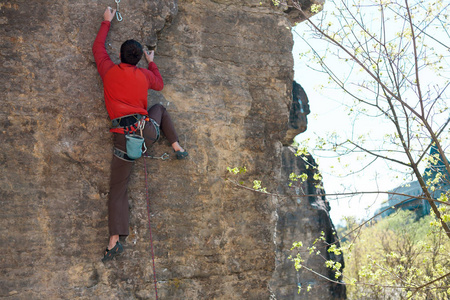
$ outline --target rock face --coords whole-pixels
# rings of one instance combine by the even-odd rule
[[[310,112],[309,105],[309,101],[305,91],[302,86],[298,83],[294,81],[293,83],[292,96],[292,101],[290,109],[289,118],[288,128],[285,140],[285,144],[291,144],[293,139],[300,133],[306,131],[307,127],[307,116]]]
[[[288,16],[270,2],[249,0],[184,0],[133,1],[121,0],[120,5],[123,22],[114,21],[107,42],[107,48],[113,60],[117,62],[120,45],[126,39],[134,38],[149,46],[157,46],[155,60],[165,81],[164,91],[149,93],[149,103],[162,103],[167,107],[176,124],[182,145],[189,151],[190,160],[178,162],[173,156],[167,161],[147,159],[146,165],[149,176],[150,213],[155,253],[158,294],[161,299],[271,299],[294,299],[298,287],[292,286],[292,295],[287,292],[290,287],[277,281],[280,263],[288,245],[281,246],[284,231],[302,225],[303,219],[287,222],[284,202],[276,197],[244,190],[225,181],[227,167],[246,166],[245,180],[261,180],[268,191],[276,191],[285,176],[282,170],[289,119],[293,78],[292,39]],[[0,2],[0,36],[2,40],[0,70],[2,105],[0,124],[0,202],[0,233],[3,249],[1,259],[0,296],[17,299],[155,299],[150,249],[143,159],[136,161],[130,185],[131,235],[124,241],[125,253],[107,265],[100,262],[107,239],[107,207],[109,172],[112,149],[109,122],[103,102],[102,82],[97,73],[91,50],[105,7],[115,5],[114,1],[16,1]],[[304,226],[310,238],[322,230],[323,221]],[[151,150],[156,156],[170,150],[166,141],[162,140]],[[322,217],[319,210],[308,210],[308,220]]]
[[[277,299],[346,299],[346,293],[345,286],[339,283],[333,283],[308,271],[305,267],[297,271],[292,268],[292,262],[288,254],[295,256],[296,252],[290,251],[294,242],[301,241],[304,246],[301,250],[301,256],[305,260],[303,264],[318,273],[335,281],[339,281],[343,278],[336,280],[333,272],[325,266],[324,260],[332,260],[340,263],[345,267],[342,255],[336,255],[327,251],[330,245],[335,244],[340,247],[334,226],[329,215],[330,207],[324,195],[325,193],[321,179],[314,179],[318,173],[317,165],[311,156],[297,156],[294,147],[284,147],[281,154],[282,160],[282,172],[280,184],[278,188],[279,198],[279,203],[276,210],[277,222],[275,239],[276,249],[276,264],[271,283]],[[303,182],[299,179],[295,181],[290,180],[290,174],[306,174],[309,179]],[[321,255],[308,255],[307,247],[316,246],[316,251],[320,251]],[[301,287],[301,292],[293,291],[292,286]],[[312,291],[307,291],[309,285]],[[319,238],[323,237],[323,241]]]

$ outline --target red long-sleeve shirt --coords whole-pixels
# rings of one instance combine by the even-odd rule
[[[159,91],[163,89],[163,80],[155,63],[151,61],[148,65],[148,69],[140,68],[126,63],[114,64],[107,53],[105,46],[105,41],[111,25],[110,21],[103,21],[100,28],[92,48],[94,57],[98,71],[103,81],[105,104],[108,113],[111,120],[123,116],[135,114],[147,115],[147,104],[148,88]],[[111,132],[123,133],[123,129],[110,129]]]

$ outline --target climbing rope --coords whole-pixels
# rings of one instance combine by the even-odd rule
[[[123,19],[121,13],[119,12],[120,6],[119,8],[119,4],[121,0],[115,0],[116,6],[116,15],[117,21],[121,22]]]
[[[155,294],[156,298],[154,299],[158,300],[157,285],[156,272],[155,263],[155,259],[153,245],[152,232],[151,228],[150,213],[150,204],[148,190],[148,178],[147,173],[146,160],[144,159],[145,181],[146,193],[147,205],[147,209],[149,225],[150,242],[152,259],[153,269],[153,273],[155,290]]]

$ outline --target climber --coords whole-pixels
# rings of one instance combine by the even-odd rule
[[[108,223],[110,239],[102,260],[104,262],[112,259],[117,255],[123,252],[123,247],[119,241],[119,236],[129,236],[129,212],[127,188],[134,159],[133,161],[127,154],[127,140],[130,133],[141,133],[141,138],[147,148],[159,139],[160,130],[166,136],[174,151],[177,159],[185,159],[189,154],[180,146],[174,126],[168,113],[164,107],[158,104],[151,107],[147,111],[147,103],[148,89],[160,91],[163,87],[163,81],[157,66],[153,61],[154,51],[148,52],[143,50],[141,44],[134,40],[128,40],[121,45],[120,56],[121,63],[117,65],[110,59],[105,47],[105,41],[116,11],[108,6],[104,12],[102,22],[92,48],[97,68],[103,82],[105,105],[113,126],[109,131],[113,133],[114,153],[111,165],[110,190],[108,204]],[[148,69],[140,68],[136,66],[144,54],[148,65]]]

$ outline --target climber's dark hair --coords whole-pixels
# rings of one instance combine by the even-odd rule
[[[137,64],[140,60],[141,59],[143,54],[143,50],[142,45],[138,42],[134,40],[127,40],[121,45],[120,54],[121,58],[121,62],[133,65],[137,65]]]

